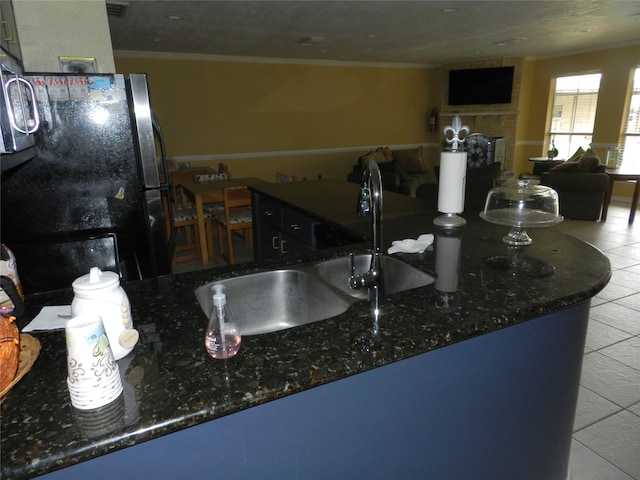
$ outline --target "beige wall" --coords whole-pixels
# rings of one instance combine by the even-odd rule
[[[154,106],[163,123],[170,155],[214,165],[221,161],[229,162],[233,175],[259,174],[270,180],[275,172],[312,178],[318,176],[344,178],[356,158],[369,148],[381,145],[402,146],[423,145],[429,168],[438,164],[443,125],[449,124],[451,116],[441,116],[436,134],[427,132],[428,114],[434,106],[446,115],[455,113],[445,106],[447,68],[498,65],[516,65],[516,83],[512,105],[456,108],[472,131],[505,138],[507,145],[507,168],[519,173],[532,170],[527,158],[543,154],[552,80],[555,76],[593,72],[603,72],[593,142],[594,149],[603,157],[607,147],[617,145],[629,93],[631,69],[640,65],[640,45],[534,60],[516,58],[480,60],[434,68],[376,68],[355,65],[333,66],[290,64],[226,62],[207,59],[160,59],[113,56],[104,0],[12,0],[26,69],[33,72],[59,71],[58,56],[96,57],[99,73],[148,72]],[[616,185],[616,192],[629,196],[629,190]]]
[[[247,63],[226,61],[124,57],[116,55],[116,65],[118,73],[147,72],[153,105],[162,124],[169,155],[196,164],[226,162],[234,176],[257,175],[272,181],[276,172],[310,178],[323,177],[345,178],[358,157],[372,147],[383,145],[419,145],[437,141],[438,136],[427,132],[427,116],[438,100],[439,82],[431,87],[433,70],[425,68],[386,68],[275,63]]]
[[[619,145],[623,121],[628,103],[631,85],[631,77],[633,69],[640,66],[640,45],[636,45],[585,53],[537,60],[533,62],[525,78],[527,83],[526,89],[529,99],[525,108],[520,108],[519,123],[523,121],[522,127],[518,134],[515,156],[515,168],[517,172],[530,171],[531,167],[527,159],[532,156],[544,155],[544,143],[553,78],[558,76],[589,73],[602,73],[593,137],[593,147],[603,161],[606,156],[606,148]],[[614,195],[630,197],[632,186],[616,183]]]
[[[445,65],[439,68],[375,68],[368,66],[329,66],[276,63],[248,63],[202,59],[116,57],[117,72],[144,72],[148,74],[154,106],[162,122],[170,155],[201,164],[217,165],[220,160],[230,164],[233,175],[259,174],[269,180],[277,172],[309,178],[324,177],[344,178],[357,157],[369,148],[381,145],[402,146],[423,145],[429,169],[439,162],[442,126],[450,123],[453,113],[459,113],[472,131],[505,138],[507,149],[506,167],[517,175],[532,169],[529,157],[543,154],[552,80],[555,76],[600,71],[603,75],[594,135],[594,148],[604,158],[607,146],[618,145],[620,128],[627,102],[631,70],[640,63],[640,45],[537,60],[517,58],[483,60]],[[446,106],[446,81],[448,69],[514,64],[516,70],[513,100],[510,105],[455,107]],[[441,113],[437,133],[427,132],[428,114],[435,105]],[[627,195],[627,190],[617,187],[617,194]]]

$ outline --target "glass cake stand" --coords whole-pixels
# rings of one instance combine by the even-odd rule
[[[488,194],[484,211],[480,213],[481,218],[488,222],[511,227],[510,232],[501,239],[509,246],[507,255],[490,257],[485,260],[485,265],[491,269],[506,272],[511,276],[544,277],[553,274],[555,268],[546,262],[524,255],[522,251],[524,247],[531,244],[532,240],[526,232],[526,228],[551,226],[559,223],[564,219],[559,213],[559,205],[557,192],[549,187],[537,185],[530,185],[528,181],[521,180],[514,186],[503,186],[492,189]]]
[[[552,226],[561,222],[563,218],[559,213],[559,205],[557,192],[549,187],[538,185],[531,185],[525,180],[519,180],[517,185],[496,187],[489,192],[485,205],[484,211],[479,216],[488,222],[511,227],[510,232],[501,240],[511,246],[525,246],[532,244],[532,238],[526,233],[527,228]]]

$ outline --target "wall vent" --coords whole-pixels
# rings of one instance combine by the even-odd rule
[[[129,4],[125,2],[107,2],[106,4],[107,16],[112,17],[123,18],[125,15]]]

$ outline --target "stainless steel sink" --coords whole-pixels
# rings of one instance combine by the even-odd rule
[[[330,288],[318,277],[302,270],[288,269],[257,273],[210,283],[198,288],[195,293],[202,309],[208,316],[212,308],[212,299],[211,286],[219,283],[224,285],[228,305],[234,320],[242,335],[257,335],[285,329],[333,317],[345,312],[354,301]]]
[[[389,256],[382,256],[382,268],[385,290],[387,294],[408,290],[431,284],[435,281],[434,277],[419,270],[401,261]],[[349,283],[350,270],[349,257],[342,257],[320,263],[315,266],[317,273],[324,279],[344,292],[356,298],[367,298],[367,289],[355,290],[350,288]],[[371,254],[361,254],[355,256],[355,262],[356,272],[366,272],[369,268],[371,260]]]
[[[219,283],[224,285],[228,305],[234,320],[242,335],[256,335],[268,333],[334,317],[344,312],[354,303],[367,297],[367,290],[352,290],[349,286],[349,256],[314,264],[287,269],[255,273],[208,283],[195,290],[196,297],[204,313],[209,316],[212,309],[212,286]],[[392,257],[382,256],[382,264],[386,293],[393,293],[420,287],[434,282],[433,277]],[[368,270],[371,256],[367,254],[355,255],[356,271],[360,272]]]

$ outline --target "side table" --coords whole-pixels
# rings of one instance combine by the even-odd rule
[[[633,224],[638,202],[640,191],[640,173],[636,173],[622,172],[618,169],[612,170],[607,169],[606,173],[609,175],[609,185],[605,194],[604,202],[601,217],[601,221],[606,221],[607,213],[613,192],[614,182],[635,182],[635,186],[631,204],[629,219],[628,223]]]

